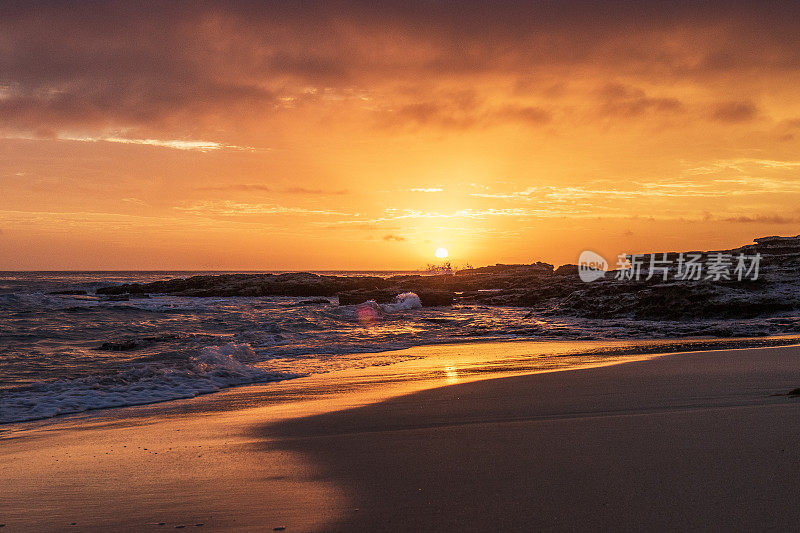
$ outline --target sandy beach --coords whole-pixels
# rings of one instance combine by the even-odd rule
[[[800,457],[795,439],[800,432],[800,401],[781,394],[800,386],[800,347],[725,350],[610,359],[617,364],[534,374],[498,370],[486,376],[443,371],[412,381],[401,380],[403,368],[435,367],[445,361],[493,350],[512,356],[530,353],[536,343],[488,343],[419,348],[437,355],[376,370],[349,371],[289,381],[264,387],[244,387],[194,399],[92,413],[39,423],[6,426],[0,437],[0,521],[8,531],[157,530],[177,527],[233,530],[340,531],[395,530],[529,531],[534,530],[794,530],[800,517],[795,498],[800,488]]]

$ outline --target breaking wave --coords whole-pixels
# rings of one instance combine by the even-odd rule
[[[0,423],[18,422],[105,408],[147,404],[169,400],[188,398],[217,391],[230,386],[283,380],[298,377],[297,374],[273,372],[247,364],[258,359],[251,346],[245,344],[228,343],[220,346],[202,348],[195,354],[188,357],[183,363],[167,365],[156,363],[138,365],[113,375],[91,375],[74,379],[38,383],[29,387],[0,391]]]

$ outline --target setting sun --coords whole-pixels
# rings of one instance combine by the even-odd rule
[[[449,256],[449,251],[445,248],[441,247],[436,249],[435,254],[436,257],[441,259],[446,258]]]

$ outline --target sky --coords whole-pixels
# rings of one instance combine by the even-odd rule
[[[800,7],[747,2],[384,2],[380,1],[270,2],[9,2],[0,3],[0,270],[116,269],[417,269],[437,260],[433,251],[444,246],[455,265],[534,262],[575,263],[581,250],[597,250],[613,264],[618,253],[732,248],[766,235],[797,235],[800,225]]]

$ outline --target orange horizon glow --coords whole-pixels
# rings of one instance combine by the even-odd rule
[[[112,3],[100,7],[12,3],[0,12],[0,270],[414,270],[432,261],[436,248],[447,248],[452,264],[575,263],[581,250],[592,249],[611,259],[621,253],[733,248],[765,235],[800,234],[800,67],[796,13],[767,13],[758,3],[710,4],[692,10],[658,3],[590,5],[581,3],[535,4],[511,2],[496,10],[469,1],[457,9],[441,5],[366,4],[353,1],[329,6],[312,2],[279,9],[268,4],[205,3],[126,9]]]

